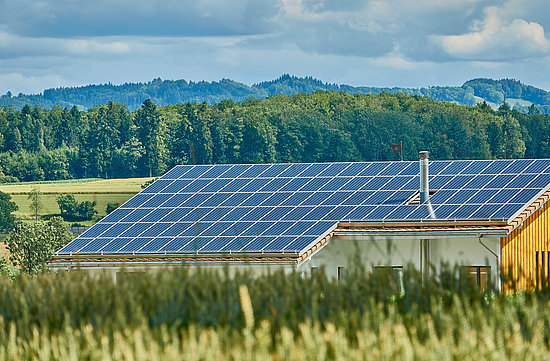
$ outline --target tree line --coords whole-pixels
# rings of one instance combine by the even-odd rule
[[[510,79],[495,80],[491,79],[473,79],[466,82],[461,86],[440,86],[417,88],[354,86],[328,83],[309,77],[297,77],[286,74],[272,81],[267,81],[252,85],[248,85],[228,79],[210,82],[203,81],[195,82],[183,80],[163,80],[159,78],[143,83],[127,83],[119,85],[108,84],[90,85],[78,87],[68,87],[44,90],[43,94],[22,94],[14,95],[8,92],[0,97],[0,106],[12,106],[19,110],[25,105],[38,105],[50,108],[56,105],[69,108],[75,105],[81,109],[88,109],[111,101],[124,104],[132,111],[137,110],[145,100],[150,99],[160,106],[188,102],[199,103],[205,101],[211,105],[227,99],[240,102],[251,99],[263,99],[278,94],[291,95],[301,93],[309,94],[319,90],[345,91],[351,94],[377,94],[382,93],[424,96],[436,100],[454,102],[463,105],[474,105],[482,99],[497,106],[507,99],[512,107],[524,112],[528,111],[525,101],[532,103],[544,113],[550,113],[550,92]]]
[[[144,101],[140,108],[132,112],[123,104],[111,102],[84,111],[56,106],[51,109],[26,105],[20,110],[0,107],[0,180],[4,182],[53,180],[94,177],[109,178],[147,176],[158,176],[176,164],[306,162],[398,160],[388,144],[403,142],[404,159],[416,159],[419,150],[430,150],[432,159],[550,158],[550,117],[531,107],[527,114],[511,109],[505,102],[496,112],[484,103],[474,106],[462,106],[421,97],[398,94],[354,94],[332,91],[318,91],[311,94],[275,95],[263,100],[251,100],[240,103],[226,100],[210,106],[206,103],[184,103],[159,107],[150,100]]]

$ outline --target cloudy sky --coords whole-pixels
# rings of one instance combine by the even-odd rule
[[[0,0],[0,93],[37,93],[46,88],[110,82],[116,84],[155,79],[217,80],[228,78],[248,84],[276,78],[285,73],[300,76],[312,76],[323,81],[356,85],[418,87],[436,85],[459,85],[473,77],[510,78],[550,90],[550,2],[546,0],[147,0]]]

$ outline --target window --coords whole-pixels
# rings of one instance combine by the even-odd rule
[[[317,274],[319,270],[319,267],[317,267],[313,266],[312,268],[311,266],[311,276],[313,276]]]
[[[403,276],[403,266],[375,266],[373,269],[373,277],[379,277],[385,282],[387,282],[388,287],[398,293],[402,293],[404,291]]]
[[[490,272],[491,266],[467,266],[463,268],[465,268],[468,273],[468,276],[473,280],[476,285],[482,289],[485,289],[487,285],[487,280],[490,276]]]
[[[337,271],[337,278],[338,280],[342,280],[345,274],[345,267],[341,266],[338,266]]]

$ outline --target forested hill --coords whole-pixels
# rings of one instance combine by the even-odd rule
[[[284,75],[275,80],[259,83],[251,86],[227,79],[216,82],[189,82],[185,80],[164,80],[158,79],[145,83],[127,83],[120,85],[106,84],[67,88],[46,89],[42,94],[32,95],[20,94],[14,97],[10,92],[0,97],[0,106],[12,106],[16,109],[20,109],[25,105],[37,105],[48,108],[58,105],[69,108],[74,105],[81,109],[87,109],[111,101],[124,104],[132,111],[138,109],[145,100],[149,99],[161,106],[186,102],[216,104],[223,100],[242,101],[252,99],[263,99],[276,94],[290,95],[300,93],[310,94],[317,90],[327,90],[344,91],[351,94],[377,94],[384,92],[391,94],[402,93],[408,95],[424,96],[436,100],[454,102],[463,105],[474,105],[479,102],[485,101],[495,109],[505,101],[513,108],[526,113],[532,104],[544,113],[550,113],[550,92],[510,79],[495,80],[489,79],[472,79],[458,87],[399,88],[361,87],[325,83],[310,77],[301,78],[288,75]]]
[[[70,109],[55,106],[51,109],[26,105],[20,110],[0,107],[0,182],[67,179],[97,177],[111,178],[159,175],[178,164],[306,162],[397,160],[399,156],[389,146],[402,140],[404,160],[418,159],[418,150],[429,150],[431,159],[550,158],[550,115],[537,113],[536,108],[526,115],[504,104],[495,111],[484,102],[474,106],[465,106],[402,94],[351,94],[334,91],[317,91],[311,94],[275,95],[263,100],[236,102],[225,100],[213,105],[205,103],[183,103],[159,107],[148,99],[136,111],[129,111],[125,105],[111,102],[82,111],[74,107]]]

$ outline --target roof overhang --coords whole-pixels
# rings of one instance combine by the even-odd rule
[[[176,265],[187,264],[191,265],[220,263],[223,264],[247,264],[294,265],[298,256],[296,253],[275,253],[265,254],[254,253],[246,254],[241,254],[101,254],[84,254],[62,255],[53,256],[48,262],[49,266],[54,268],[77,267],[94,267],[136,265]]]

